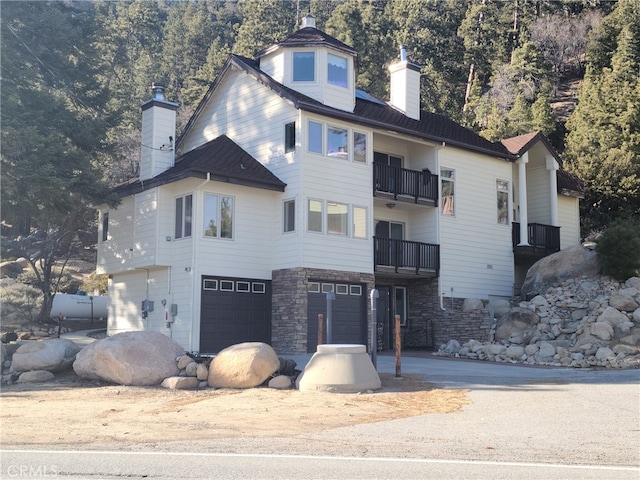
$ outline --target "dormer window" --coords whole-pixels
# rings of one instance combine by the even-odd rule
[[[328,75],[327,80],[329,84],[346,88],[348,85],[348,66],[347,68],[348,63],[346,58],[328,53]]]
[[[293,82],[311,82],[315,81],[315,52],[293,52]]]

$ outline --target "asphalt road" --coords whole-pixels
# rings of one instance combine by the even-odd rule
[[[489,363],[404,357],[402,361],[402,374],[419,374],[441,387],[468,389],[471,403],[456,413],[427,415],[391,421],[351,426],[295,437],[274,435],[270,438],[246,438],[232,444],[226,440],[138,445],[130,451],[59,451],[53,444],[42,450],[9,450],[11,446],[3,445],[0,478],[80,478],[227,479],[443,479],[640,479],[640,371],[598,371],[529,367]],[[395,373],[394,357],[378,356],[377,367],[380,372]],[[293,357],[301,367],[308,357]]]

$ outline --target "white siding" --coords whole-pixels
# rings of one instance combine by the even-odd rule
[[[547,225],[551,225],[550,175],[545,166],[536,165],[532,168],[527,168],[527,197],[528,223],[538,223]]]
[[[489,295],[511,296],[513,289],[514,270],[511,237],[511,226],[497,224],[496,178],[511,181],[511,164],[505,161],[445,147],[439,152],[440,168],[447,168],[455,170],[455,217],[441,216],[440,222],[441,228],[441,264],[440,281],[441,291],[447,298],[451,295],[458,298],[480,298],[487,299]]]
[[[156,176],[169,168],[173,165],[173,150],[172,145],[175,138],[175,131],[176,115],[175,110],[158,106],[154,106],[147,109],[142,112],[142,141],[140,171],[140,178],[143,180],[149,179]]]
[[[573,246],[580,242],[579,202],[578,198],[561,195],[558,195],[558,219],[560,230],[561,249]]]
[[[158,241],[157,235],[158,209],[157,201],[158,189],[154,188],[135,195],[134,245],[133,256],[132,260],[135,267],[144,267],[156,265],[156,248]]]
[[[134,238],[133,234],[134,214],[134,201],[133,197],[125,197],[117,208],[109,210],[109,220],[108,239],[102,242],[102,237],[99,237],[97,257],[97,273],[104,274],[110,274],[124,269],[132,257]],[[101,210],[100,224],[102,224],[102,212],[106,211],[106,208]]]

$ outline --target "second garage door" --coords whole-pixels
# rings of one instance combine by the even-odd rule
[[[202,282],[200,336],[200,354],[215,353],[231,345],[244,342],[258,342],[271,343],[271,282],[266,280],[222,277],[203,276]]]

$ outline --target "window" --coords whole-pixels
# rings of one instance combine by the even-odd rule
[[[509,221],[509,207],[508,202],[509,182],[502,180],[496,180],[497,200],[497,220],[498,224],[508,225]]]
[[[336,287],[336,294],[341,295],[348,295],[348,285],[344,284],[337,284]]]
[[[228,196],[220,196],[212,194],[206,194],[204,202],[204,237],[223,238],[233,239],[233,198]]]
[[[302,82],[307,81],[311,82],[315,81],[315,56],[314,52],[293,52],[293,82]]]
[[[333,127],[327,127],[327,155],[341,158],[348,159],[348,133],[346,129],[344,129]]]
[[[285,124],[285,153],[291,152],[295,150],[295,145],[296,141],[295,134],[295,122]]]
[[[366,163],[367,141],[367,137],[365,133],[354,132],[353,136],[354,142],[354,146],[353,148],[354,152],[354,156],[353,161],[361,163]]]
[[[236,284],[236,291],[239,292],[250,292],[250,282],[244,281],[237,281]]]
[[[234,291],[234,282],[230,280],[220,280],[220,291]]]
[[[320,293],[320,283],[316,282],[308,282],[308,292],[311,293]]]
[[[446,169],[442,169],[440,173],[441,183],[441,210],[443,215],[452,216],[455,214],[454,205],[455,183],[455,171]]]
[[[283,215],[283,232],[291,232],[295,231],[295,200],[289,200],[284,202]]]
[[[322,214],[323,216],[322,202],[318,200],[308,200],[308,230],[312,232],[322,232]]]
[[[347,67],[348,63],[346,58],[338,56],[332,54],[328,54],[328,76],[327,80],[329,84],[347,88],[348,84]]]
[[[334,202],[327,202],[327,233],[348,236],[348,205]]]
[[[353,238],[367,238],[367,209],[363,207],[357,207],[353,206]]]
[[[177,239],[190,237],[192,233],[192,195],[184,195],[186,196],[176,198],[175,205],[175,227],[174,238]]]
[[[203,281],[203,289],[206,290],[214,290],[212,291],[218,290],[218,280],[206,279],[204,280]]]
[[[394,289],[395,293],[395,314],[400,316],[400,326],[407,326],[407,316],[406,287],[397,287],[397,285]]]
[[[102,240],[103,242],[108,240],[108,235],[109,217],[109,213],[108,211],[103,213],[102,222]]]
[[[308,126],[308,139],[308,150],[309,152],[322,154],[323,152],[322,143],[323,145],[323,125],[320,123],[312,121],[309,121]]]

